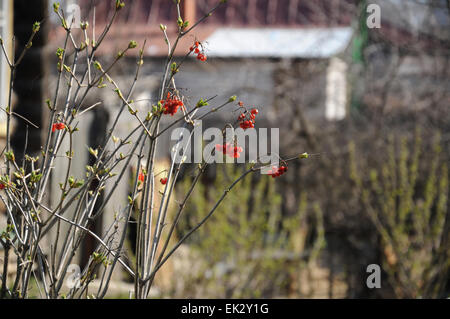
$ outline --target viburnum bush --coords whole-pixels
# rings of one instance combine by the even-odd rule
[[[138,43],[130,41],[108,66],[103,66],[95,57],[125,3],[119,0],[115,0],[115,10],[100,36],[88,38],[89,22],[82,22],[79,29],[73,31],[58,3],[52,7],[66,33],[63,46],[57,50],[57,82],[54,95],[45,102],[49,109],[48,126],[41,155],[37,157],[26,155],[23,160],[17,160],[11,147],[11,125],[13,116],[32,125],[31,121],[15,113],[11,105],[16,70],[40,28],[39,22],[33,25],[28,44],[17,58],[8,54],[1,40],[3,54],[11,71],[11,82],[8,105],[5,109],[7,117],[6,147],[2,155],[4,162],[0,178],[0,198],[5,205],[7,216],[7,228],[1,232],[0,241],[4,251],[0,298],[27,298],[32,277],[42,298],[103,298],[108,291],[114,270],[119,266],[134,279],[134,297],[148,298],[156,274],[179,247],[213,215],[233,188],[251,173],[259,172],[268,165],[257,161],[229,185],[225,185],[222,194],[198,223],[171,246],[173,236],[181,216],[200,178],[209,164],[205,161],[196,166],[195,177],[170,221],[168,210],[183,162],[177,163],[172,159],[170,169],[161,173],[156,166],[156,146],[160,136],[181,123],[191,127],[195,121],[234,104],[241,112],[236,122],[225,124],[232,127],[237,125],[245,129],[253,129],[258,111],[255,107],[248,109],[234,96],[200,116],[195,113],[201,108],[208,108],[210,101],[201,99],[196,105],[188,105],[174,82],[184,60],[192,55],[202,64],[208,60],[203,46],[198,40],[180,61],[176,61],[174,53],[180,40],[192,31],[226,1],[220,0],[207,14],[191,25],[181,17],[180,0],[175,0],[177,11],[177,36],[173,42],[169,39],[166,26],[159,25],[168,48],[158,99],[147,114],[140,114],[133,100],[134,90],[139,79],[146,43],[141,44],[133,83],[125,91],[110,75],[112,70],[127,53],[138,48]],[[93,110],[101,104],[86,105],[88,94],[103,89],[110,89],[120,102],[120,109],[109,127],[103,143],[98,147],[90,147],[89,152],[96,160],[86,167],[86,177],[83,181],[70,175],[73,163],[84,159],[74,149],[73,142],[79,129],[77,125],[84,114]],[[105,212],[105,208],[131,165],[140,168],[134,178],[131,193],[122,210],[116,213],[113,224],[105,226],[104,235],[91,231],[91,226]],[[96,247],[75,284],[67,291],[67,278],[86,237],[92,237],[96,242]],[[60,153],[66,154],[67,170],[61,181],[57,204],[48,203],[46,196],[51,191],[50,182]],[[124,259],[123,252],[131,216],[137,211],[135,250],[136,259],[132,262]],[[236,159],[245,151],[231,139],[223,145],[217,145],[217,150]],[[135,127],[124,136],[117,137],[119,119],[128,113],[135,119]],[[304,154],[280,161],[280,167],[273,167],[272,176],[277,177],[287,172],[287,161],[309,157]],[[162,130],[161,120],[166,117],[172,121]],[[13,266],[15,270],[13,281],[7,277]],[[99,283],[94,290],[89,288],[96,278]]]

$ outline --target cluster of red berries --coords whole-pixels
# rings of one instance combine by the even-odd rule
[[[242,147],[240,147],[234,146],[229,143],[225,143],[224,145],[218,144],[216,146],[216,150],[225,154],[229,156],[229,157],[238,158],[239,158],[241,154],[243,151]]]
[[[271,171],[270,174],[272,177],[273,178],[279,177],[285,173],[287,172],[288,168],[287,166],[281,166],[279,167],[273,166]]]
[[[53,134],[56,130],[62,130],[66,128],[64,127],[66,127],[64,123],[54,123],[52,126],[52,130]]]
[[[183,102],[175,95],[172,96],[170,92],[168,92],[166,100],[161,100],[160,103],[161,103],[163,108],[163,112],[165,115],[169,114],[172,116],[177,113],[179,107],[183,107]]]
[[[240,127],[245,130],[250,128],[254,128],[255,126],[255,121],[256,115],[260,112],[256,109],[252,109],[250,112],[246,111],[245,113],[241,113],[238,118],[238,120],[240,123]],[[238,104],[241,106],[244,104]]]
[[[200,50],[200,43],[197,41],[196,41],[193,46],[190,47],[190,51],[197,55],[197,59],[204,62],[205,61],[207,60],[207,56],[204,54],[203,49],[201,53]]]

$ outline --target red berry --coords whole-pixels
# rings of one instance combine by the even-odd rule
[[[282,176],[286,171],[287,173],[287,166],[284,166],[284,165],[280,167],[273,166],[271,172],[269,174],[274,178]]]
[[[162,100],[161,103],[163,106],[163,113],[165,114],[169,114],[172,116],[177,113],[179,107],[183,107],[183,103],[177,96],[171,97],[170,92],[169,92],[166,100]]]
[[[64,123],[54,123],[52,126],[52,132],[55,132],[57,130],[62,130],[66,127]]]

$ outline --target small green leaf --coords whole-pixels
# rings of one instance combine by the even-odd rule
[[[102,70],[102,66],[101,66],[100,62],[96,61],[94,61],[93,65],[95,65],[93,66],[99,70]]]
[[[130,42],[128,46],[129,49],[133,49],[137,47],[137,42],[133,40],[131,41]]]
[[[302,154],[298,157],[301,159],[308,159],[310,155],[309,154],[305,152],[305,153]]]
[[[40,22],[35,22],[33,25],[32,31],[34,32],[32,33],[37,33],[40,29]]]
[[[5,152],[5,157],[6,157],[8,161],[13,162],[15,161],[15,156],[13,152],[14,151],[8,151],[10,152]]]
[[[208,106],[209,105],[208,102],[207,102],[201,98],[197,103],[196,107],[199,108],[204,106]]]
[[[98,154],[98,150],[96,148],[94,151],[94,149],[90,147],[89,150],[90,154],[97,158]]]

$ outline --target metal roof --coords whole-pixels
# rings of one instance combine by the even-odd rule
[[[298,28],[294,29],[278,28],[218,28],[206,41],[207,55],[211,57],[244,57],[305,58],[328,58],[343,52],[348,46],[351,40],[353,33],[353,29],[349,27],[339,27],[337,28]]]
[[[276,26],[294,26],[298,27],[313,26],[348,26],[352,21],[356,7],[353,0],[228,0],[226,5],[221,6],[215,11],[212,19],[206,19],[201,25],[215,24],[231,26],[247,27]],[[128,0],[118,19],[119,24],[159,25],[161,23],[167,24],[171,22],[176,23],[177,15],[176,6],[172,0]],[[62,2],[77,1],[81,8],[84,21],[95,6],[96,8],[98,23],[106,22],[114,9],[114,1],[98,0],[57,0]],[[181,2],[182,16],[184,6],[193,5],[197,19],[206,14],[209,10],[217,5],[218,0],[185,0]]]

